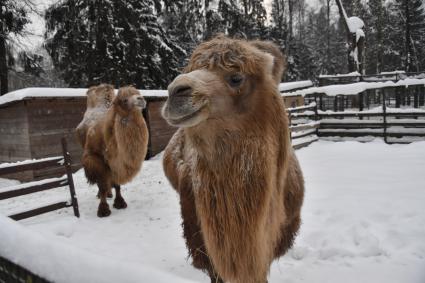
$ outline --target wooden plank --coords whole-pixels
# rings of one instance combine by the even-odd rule
[[[319,140],[317,139],[313,140],[307,141],[306,142],[294,145],[293,144],[293,149],[295,150],[300,149],[304,147],[306,147],[311,144]]]
[[[73,180],[71,166],[71,158],[69,153],[67,150],[67,143],[65,138],[62,138],[61,141],[63,152],[63,154],[65,161],[64,165],[66,170],[67,178],[69,186],[72,205],[73,206],[74,214],[76,217],[80,217],[79,209]]]
[[[320,124],[321,123],[318,123],[314,124],[302,124],[294,126],[291,126],[290,128],[292,132],[293,130],[293,132],[306,130],[319,128]]]
[[[46,167],[61,166],[60,161],[64,161],[64,158],[60,156],[47,160],[36,160],[26,164],[13,164],[9,166],[4,167],[0,167],[0,175],[1,175],[20,172],[30,170],[41,169]]]
[[[55,180],[38,184],[36,184],[40,182],[33,182],[25,183],[25,185],[29,185],[23,188],[11,190],[10,191],[0,192],[0,200],[8,199],[11,198],[25,195],[37,192],[48,190],[55,188],[62,187],[68,185],[68,181],[67,178],[61,178],[59,179],[55,179]]]
[[[342,117],[340,118],[351,117],[382,117],[384,113],[380,112],[375,113],[355,112],[341,112],[337,113],[320,113],[318,114],[321,119],[331,118],[335,118]],[[386,116],[397,117],[425,117],[425,112],[412,112],[400,113],[386,112]],[[303,117],[312,116],[311,114],[308,114],[304,115],[298,115],[298,117]]]
[[[9,217],[16,221],[35,216],[49,212],[68,207],[72,206],[66,202],[59,202],[54,204],[53,204],[34,209],[24,212],[11,215]]]
[[[318,133],[320,137],[326,137],[338,136],[343,137],[356,137],[367,136],[384,137],[384,133],[383,129],[380,129],[380,131],[370,132],[372,131],[359,132],[361,131],[351,132],[346,131],[336,132],[334,131],[330,132],[326,132],[326,130],[321,131],[320,129]],[[387,131],[386,135],[388,136],[386,137],[399,137],[410,136],[421,137],[425,137],[425,133],[399,133]]]
[[[292,139],[296,139],[304,137],[311,135],[316,134],[316,130],[314,129],[310,131],[308,131],[306,132],[301,134],[291,135],[291,137]]]
[[[300,106],[302,107],[288,108],[286,110],[287,112],[292,114],[293,113],[309,110],[310,110],[314,111],[316,107],[317,106]]]

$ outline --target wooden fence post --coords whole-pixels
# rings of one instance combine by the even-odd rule
[[[419,106],[424,106],[425,102],[425,86],[420,86],[419,89]]]
[[[76,217],[80,217],[79,209],[78,206],[78,202],[76,196],[74,184],[72,176],[71,163],[71,158],[69,153],[67,149],[67,143],[65,138],[64,136],[61,140],[64,159],[64,165],[66,172],[68,180],[71,198],[72,206],[73,206],[74,214]]]
[[[414,98],[414,108],[418,108],[419,104],[419,90],[418,86],[415,87]]]
[[[382,97],[383,105],[382,103],[383,113],[383,124],[384,130],[383,128],[384,141],[385,143],[389,143],[387,141],[387,125],[386,108],[386,97],[385,88],[383,88],[382,91]]]
[[[315,121],[318,121],[319,120],[318,109],[317,102],[314,109],[315,115]],[[318,137],[319,133],[319,127],[316,127],[316,134]]]
[[[400,103],[401,105],[400,100],[401,100],[400,96],[400,92],[399,87],[396,87],[395,92],[396,92],[395,95],[395,106],[396,108],[400,108]]]
[[[363,111],[364,108],[363,93],[359,93],[358,95],[359,103],[359,110],[360,112]],[[361,120],[363,120],[363,117],[361,116],[358,118]]]

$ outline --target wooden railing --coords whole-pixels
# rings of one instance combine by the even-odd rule
[[[317,107],[316,103],[311,103],[311,104],[299,107],[289,108],[287,110],[290,123],[291,136],[292,144],[294,149],[298,149],[309,145],[318,139],[317,133],[320,123],[317,119]],[[308,118],[308,121],[303,121],[302,123],[294,122],[292,118],[298,118],[299,115],[307,115],[304,117]]]
[[[4,164],[0,165],[0,176],[3,175],[32,170],[42,169],[48,167],[62,167],[66,176],[58,178],[47,179],[39,181],[31,182],[22,184],[4,189],[3,187],[0,193],[0,200],[12,198],[25,195],[53,189],[58,187],[69,186],[71,201],[64,201],[55,203],[27,211],[8,216],[15,220],[19,220],[27,218],[60,209],[69,207],[73,207],[75,217],[80,217],[72,174],[71,167],[71,160],[70,155],[67,149],[67,144],[65,138],[60,141],[62,142],[63,156],[54,157],[31,161],[9,164]]]
[[[287,109],[290,120],[291,137],[295,148],[299,148],[307,145],[321,137],[351,137],[355,138],[364,136],[383,137],[386,143],[405,142],[401,138],[415,137],[416,138],[425,138],[425,111],[420,109],[401,109],[387,108],[385,104],[380,110],[335,112],[331,111],[319,111],[316,104],[314,102],[309,105]],[[308,140],[298,143],[297,139],[309,137]],[[385,92],[383,99],[385,102]]]

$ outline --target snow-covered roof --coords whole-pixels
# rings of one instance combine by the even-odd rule
[[[344,95],[356,95],[369,89],[375,89],[387,87],[391,87],[404,86],[406,87],[414,85],[425,85],[425,79],[407,78],[408,79],[401,80],[397,82],[390,81],[382,82],[361,82],[349,84],[339,85],[333,85],[318,87],[313,87],[292,92],[287,95],[300,95],[305,96],[305,95],[318,93],[321,94],[325,94],[329,96]]]
[[[310,80],[303,80],[305,81],[300,81],[281,83],[279,85],[279,90],[280,92],[284,92],[297,89],[309,87],[313,86],[313,82]]]
[[[2,106],[10,103],[27,99],[32,98],[64,98],[85,97],[86,95],[87,89],[83,88],[26,88],[7,93],[7,94],[0,96],[0,106]],[[167,97],[168,95],[167,90],[139,90],[144,97]]]

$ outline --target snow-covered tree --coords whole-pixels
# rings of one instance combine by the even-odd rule
[[[392,5],[391,10],[394,15],[396,28],[395,32],[403,37],[404,46],[400,49],[404,69],[408,72],[414,71],[418,71],[425,68],[424,62],[425,48],[424,46],[425,42],[425,12],[422,0],[395,0],[395,3]]]
[[[49,8],[46,14],[47,27],[46,38],[46,45],[56,67],[63,72],[64,79],[72,86],[87,86],[101,82],[114,84],[115,86],[133,84],[140,88],[165,88],[169,82],[178,72],[178,64],[179,58],[184,52],[165,32],[160,25],[153,0],[125,0],[121,1],[99,0],[88,1],[80,0],[64,0]]]
[[[25,25],[29,23],[28,10],[33,4],[25,0],[0,0],[0,96],[8,92],[8,69],[12,62],[13,58],[9,56],[10,52],[8,52],[8,44],[11,39],[10,35],[19,35],[23,33]]]

